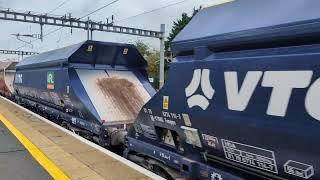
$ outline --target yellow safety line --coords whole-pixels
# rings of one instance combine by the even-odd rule
[[[66,175],[63,172],[63,171],[58,168],[42,151],[38,148],[25,136],[16,128],[15,128],[13,124],[0,113],[0,120],[15,136],[24,146],[30,153],[39,163],[54,179],[61,180],[69,180],[70,178]]]
[[[215,4],[210,5],[204,8],[207,8],[220,5],[227,3],[229,3],[234,1],[236,0],[226,0],[224,1],[215,3]]]

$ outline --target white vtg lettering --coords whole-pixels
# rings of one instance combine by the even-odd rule
[[[267,71],[263,73],[262,71],[248,71],[239,89],[238,84],[238,77],[237,72],[224,72],[228,107],[230,110],[241,111],[245,110],[259,82],[262,79],[261,87],[271,87],[272,91],[268,106],[266,113],[269,115],[284,117],[286,114],[288,106],[293,89],[298,88],[305,88],[309,87],[313,73],[313,71]],[[320,121],[320,111],[319,107],[320,103],[320,77],[309,88],[305,98],[305,105],[306,109],[310,116]]]

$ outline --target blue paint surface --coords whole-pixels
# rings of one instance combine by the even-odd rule
[[[311,87],[320,78],[319,63],[320,54],[319,37],[319,21],[320,15],[317,9],[319,2],[314,0],[308,1],[293,0],[275,1],[238,0],[230,3],[205,9],[198,13],[186,28],[177,36],[172,45],[173,50],[176,56],[176,61],[171,64],[168,80],[165,85],[144,107],[140,113],[134,126],[129,133],[129,150],[138,152],[157,159],[189,176],[207,178],[204,174],[213,172],[198,170],[183,172],[181,165],[167,159],[167,157],[183,157],[192,161],[199,166],[203,164],[212,167],[217,167],[221,170],[246,179],[258,179],[262,177],[274,179],[320,179],[320,163],[319,158],[320,146],[318,142],[320,135],[320,121],[306,110],[306,97]],[[273,87],[263,87],[262,83],[267,71],[286,72],[308,71],[312,73],[311,81],[305,88],[293,88],[288,103],[285,114],[281,116],[267,114]],[[233,72],[237,74],[237,84],[239,88],[243,85],[244,80],[248,73],[260,71],[262,75],[246,107],[242,110],[232,110],[228,104],[225,72]],[[210,71],[209,81],[204,84],[211,85],[214,90],[213,98],[206,98],[209,104],[207,108],[189,107],[186,91],[197,70],[203,72]],[[158,129],[167,129],[179,136],[182,148],[164,143]],[[185,126],[194,129],[200,140],[200,145],[189,143],[184,128]],[[155,151],[168,154],[164,159],[148,149],[138,148],[144,143],[149,143]],[[163,96],[169,96],[169,109],[163,109]],[[201,83],[193,94],[204,95]],[[191,124],[189,126],[181,115],[188,114]],[[220,172],[225,180],[234,178]],[[319,100],[320,94],[313,98]]]

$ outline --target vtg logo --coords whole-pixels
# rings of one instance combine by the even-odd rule
[[[188,98],[187,102],[190,109],[191,107],[197,106],[201,107],[205,111],[209,105],[209,103],[208,99],[211,100],[215,92],[211,85],[209,77],[210,75],[210,71],[209,69],[205,69],[201,70],[202,69],[195,69],[194,72],[193,77],[190,83],[186,89],[185,87],[185,93]],[[205,96],[198,94],[193,95],[199,87],[201,84],[201,88],[204,95]]]
[[[224,72],[224,84],[226,91],[228,107],[229,110],[240,111],[245,111],[250,101],[253,94],[261,79],[261,87],[267,87],[272,88],[271,94],[266,112],[266,114],[270,115],[283,117],[286,115],[292,92],[295,89],[303,89],[308,88],[306,93],[304,105],[305,105],[305,109],[309,115],[318,120],[320,120],[320,111],[319,107],[320,103],[320,78],[311,84],[311,80],[313,75],[313,71],[308,70],[304,71],[248,71],[241,85],[238,81],[238,73],[233,71]],[[215,92],[210,82],[210,69],[194,69],[193,77],[189,85],[185,88],[185,92],[189,108],[196,106],[198,106],[204,110],[208,108],[210,99],[211,100]],[[198,94],[194,94],[200,85],[203,95]]]

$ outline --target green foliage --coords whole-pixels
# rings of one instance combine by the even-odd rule
[[[197,8],[199,9],[194,8],[193,11],[192,15],[190,17],[187,13],[183,13],[181,17],[177,20],[173,22],[173,26],[171,32],[170,31],[169,36],[165,42],[165,46],[166,52],[170,46],[170,45],[172,41],[176,36],[191,20],[201,9],[202,7]]]
[[[142,56],[146,58],[148,62],[148,76],[154,78],[154,83],[153,83],[156,88],[158,88],[159,77],[159,73],[160,55],[159,51],[153,50],[145,43],[142,41],[137,41],[135,44],[137,48],[142,55]],[[168,57],[171,55],[167,52],[171,42],[181,30],[185,27],[201,8],[200,6],[198,9],[194,8],[193,11],[192,15],[190,17],[187,13],[183,13],[181,17],[177,20],[173,22],[173,26],[168,38],[167,37],[167,41],[165,41],[165,47],[166,51],[165,56]],[[165,73],[165,80],[167,79],[169,67],[170,67],[170,63],[166,61],[165,62],[165,69],[164,67]]]
[[[150,56],[151,52],[150,47],[146,44],[144,43],[140,40],[136,42],[135,45],[140,53],[143,55],[141,56]]]
[[[135,44],[135,45],[139,51],[146,59],[148,63],[148,69],[147,67],[148,75],[150,78],[154,78],[154,82],[153,84],[155,88],[158,88],[159,84],[159,75],[160,57],[160,52],[156,50],[152,50],[148,45],[141,41],[137,41]],[[164,66],[165,74],[165,81],[167,76],[169,68],[169,63],[167,62],[165,62],[165,68]]]

